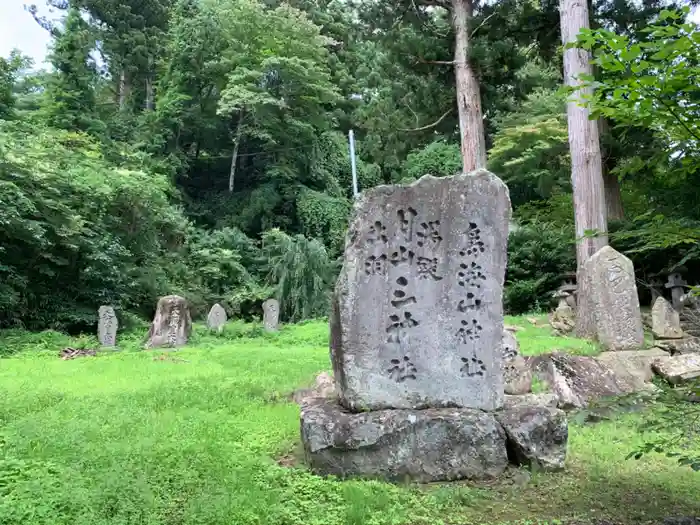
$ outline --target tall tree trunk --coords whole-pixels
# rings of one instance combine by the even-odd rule
[[[486,167],[486,154],[483,119],[480,95],[479,83],[468,59],[469,51],[469,23],[473,10],[472,0],[452,0],[452,19],[455,32],[455,42],[454,61],[456,84],[456,93],[459,118],[461,149],[463,164],[463,173]]]
[[[153,57],[149,56],[148,61],[148,69],[145,82],[145,106],[147,111],[152,111],[155,107],[155,99],[154,86]]]
[[[618,178],[612,171],[614,167],[614,161],[611,157],[606,144],[609,132],[608,122],[604,117],[600,117],[598,121],[600,136],[601,151],[603,160],[602,164],[606,206],[607,220],[622,220],[624,217],[624,211],[621,194],[621,190]]]
[[[595,337],[595,330],[593,320],[594,306],[590,300],[590,291],[582,275],[583,266],[588,258],[608,243],[604,185],[602,171],[602,163],[597,120],[589,120],[590,110],[583,98],[592,93],[591,88],[581,88],[574,93],[567,103],[568,132],[572,167],[572,178],[575,224],[578,284],[577,319],[576,333],[581,337]],[[561,0],[560,8],[562,41],[564,45],[575,42],[581,29],[589,27],[588,5],[585,0]],[[577,47],[564,49],[564,77],[567,86],[575,87],[581,85],[580,74],[591,75],[592,71],[589,52]],[[594,232],[592,236],[583,236],[588,232]]]
[[[129,79],[125,69],[122,69],[119,82],[119,108],[122,112],[127,109],[130,96],[131,87]]]
[[[146,93],[145,96],[145,106],[147,111],[152,111],[155,105],[154,102],[154,89],[152,81],[150,74],[146,77],[145,84],[145,89]]]
[[[237,124],[235,136],[235,142],[231,162],[229,178],[229,184],[228,189],[229,193],[232,193],[234,189],[234,184],[239,148],[241,140],[244,115],[243,111],[241,110],[240,116]]]

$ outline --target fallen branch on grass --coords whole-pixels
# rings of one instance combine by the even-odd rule
[[[97,351],[92,349],[78,349],[67,347],[59,352],[59,357],[64,360],[74,359],[78,357],[93,356],[97,356]]]

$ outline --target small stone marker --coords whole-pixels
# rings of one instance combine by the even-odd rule
[[[172,348],[184,346],[187,342],[192,330],[192,324],[189,309],[185,299],[176,295],[169,295],[161,298],[158,302],[156,313],[148,334],[148,341],[145,348],[168,347]]]
[[[116,338],[118,327],[118,320],[114,308],[111,306],[102,305],[98,310],[98,337],[101,347],[116,347]]]
[[[681,328],[679,312],[675,310],[671,304],[664,298],[659,296],[655,301],[652,308],[652,331],[655,337],[661,339],[680,339],[685,336]]]
[[[598,341],[607,351],[640,349],[643,344],[643,327],[633,265],[631,260],[608,245],[598,251],[585,262],[582,274],[590,293],[589,300],[592,301],[594,326]]]
[[[207,317],[207,325],[210,330],[217,330],[219,333],[223,331],[225,324],[227,320],[227,315],[225,310],[220,304],[216,303],[211,309]]]
[[[520,354],[520,349],[519,344],[515,335],[510,330],[504,329],[503,334],[502,345],[502,349],[503,361],[511,359]]]
[[[673,308],[679,311],[683,308],[682,297],[685,293],[685,287],[687,286],[687,282],[683,279],[680,273],[676,272],[669,275],[665,287],[671,289]]]
[[[530,392],[532,387],[532,371],[523,357],[520,353],[519,344],[515,335],[510,330],[503,330],[503,336],[502,347],[504,382],[504,393],[510,395],[522,395]]]
[[[263,319],[264,329],[267,331],[277,331],[279,322],[279,302],[275,299],[267,299],[263,304]]]
[[[357,199],[347,239],[344,264],[337,282],[331,315],[331,355],[340,403],[351,410],[409,409],[457,407],[493,410],[503,406],[504,392],[501,347],[503,332],[502,294],[506,262],[508,227],[511,211],[508,189],[500,179],[484,169],[467,175],[439,178],[427,175],[407,186],[379,186],[365,192]]]

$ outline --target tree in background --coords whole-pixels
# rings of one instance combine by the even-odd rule
[[[15,117],[15,111],[17,103],[16,91],[15,87],[19,80],[20,73],[31,65],[31,59],[22,56],[20,52],[15,50],[10,55],[7,59],[0,57],[0,119],[8,120]]]
[[[96,66],[90,55],[95,46],[95,39],[90,27],[83,19],[77,8],[71,8],[64,20],[63,28],[57,32],[49,59],[55,71],[49,76],[42,110],[48,123],[55,127],[67,130],[77,130],[95,133],[99,131],[96,127],[98,123],[95,117],[96,105],[95,91],[97,78]]]
[[[318,130],[333,124],[327,121],[327,112],[340,97],[332,82],[327,64],[326,47],[330,44],[303,12],[285,5],[269,10],[256,0],[251,1],[219,2],[214,11],[204,14],[226,20],[223,32],[227,47],[221,60],[230,71],[219,102],[219,114],[235,120],[234,143],[228,187],[229,192],[233,192],[240,143],[250,135],[269,148],[293,148],[312,142]]]
[[[698,253],[696,223],[700,218],[695,203],[699,197],[697,144],[700,136],[697,120],[700,91],[695,80],[700,68],[700,47],[697,42],[697,26],[685,20],[689,12],[687,8],[679,11],[666,10],[642,33],[633,37],[603,29],[584,32],[580,38],[581,45],[593,51],[593,60],[600,72],[599,78],[587,77],[588,83],[597,85],[591,104],[596,113],[636,133],[645,132],[653,134],[653,140],[646,140],[646,147],[631,154],[621,167],[624,172],[635,175],[635,186],[640,190],[654,193],[653,208],[661,213],[653,219],[653,227],[637,227],[636,232],[626,231],[621,238],[635,241],[637,251],[648,251],[660,248],[684,247],[688,250],[677,264],[682,264]]]

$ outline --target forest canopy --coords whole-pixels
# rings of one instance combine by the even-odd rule
[[[18,51],[0,61],[0,326],[80,330],[92,325],[99,304],[114,304],[125,318],[151,315],[159,296],[175,293],[186,296],[197,316],[219,301],[235,316],[259,316],[261,302],[274,295],[281,301],[283,319],[292,321],[327,315],[328,296],[338,270],[353,199],[347,137],[351,128],[355,134],[360,191],[381,184],[413,181],[425,174],[448,176],[462,169],[453,68],[446,64],[455,53],[450,19],[437,2],[293,0],[287,3],[253,0],[48,0],[48,6],[30,6],[30,13],[51,34],[50,67],[40,69]],[[640,279],[681,266],[698,268],[700,232],[697,107],[698,33],[685,5],[659,0],[644,3],[604,0],[591,3],[591,29],[579,38],[594,58],[594,115],[606,123],[601,134],[611,244],[632,258]],[[575,270],[573,210],[558,4],[501,0],[476,6],[470,23],[472,43],[469,56],[481,88],[488,167],[508,184],[514,208],[514,227],[510,237],[505,306],[512,314],[548,306],[561,274]],[[45,16],[50,8],[60,15],[56,21]]]

